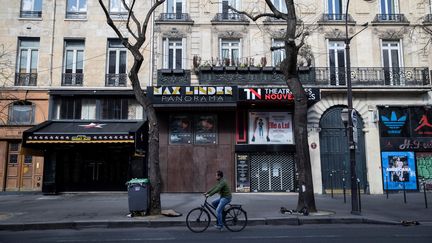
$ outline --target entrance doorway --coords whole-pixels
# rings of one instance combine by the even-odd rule
[[[90,149],[79,146],[70,149],[57,151],[56,166],[57,182],[59,191],[114,191],[126,189],[125,183],[127,180],[127,176],[129,161],[129,149],[127,148],[94,146],[94,148]]]
[[[294,183],[295,174],[294,157],[292,154],[284,153],[265,153],[261,154],[250,154],[251,168],[251,191],[256,192],[267,192],[271,191],[278,192],[294,191],[295,186]]]
[[[321,130],[320,134],[321,166],[322,170],[323,190],[325,192],[330,192],[332,188],[337,191],[342,191],[343,187],[349,189],[351,184],[350,181],[350,165],[349,158],[348,139],[345,127],[341,119],[341,112],[344,107],[334,107],[325,112],[322,117],[320,123]],[[360,189],[364,189],[367,185],[365,154],[365,146],[364,135],[362,130],[363,126],[363,121],[358,115],[358,123],[357,127],[358,141],[355,158],[356,160],[356,174],[360,181]]]

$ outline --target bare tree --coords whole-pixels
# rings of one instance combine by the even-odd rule
[[[274,5],[271,0],[264,0],[272,13],[261,13],[254,16],[245,11],[240,11],[230,6],[228,7],[233,11],[246,16],[254,21],[264,17],[269,17],[278,19],[282,19],[286,21],[286,26],[285,35],[283,36],[284,46],[280,47],[272,47],[271,50],[281,49],[285,49],[286,57],[279,66],[284,75],[288,86],[295,98],[294,102],[295,106],[294,111],[294,122],[295,126],[294,133],[296,149],[295,160],[298,169],[299,177],[299,194],[297,206],[297,210],[301,210],[305,207],[311,212],[316,212],[312,175],[307,133],[307,107],[308,97],[300,80],[298,75],[297,60],[300,48],[304,45],[308,32],[302,28],[298,28],[295,5],[293,0],[285,0],[287,8],[287,13],[280,12]]]
[[[5,44],[0,44],[0,91],[5,91],[5,89],[3,88],[13,85],[13,81],[14,69],[13,62],[12,60],[15,54],[15,53],[9,51]],[[17,98],[14,93],[10,92],[0,92],[0,125],[4,125],[7,124],[8,114],[8,110],[9,106],[12,101],[17,100]]]
[[[128,34],[133,38],[131,40],[125,37],[121,32],[119,26],[116,25],[112,19],[103,0],[99,0],[99,3],[103,10],[107,19],[107,23],[114,31],[122,42],[122,44],[133,54],[134,62],[130,70],[128,75],[131,82],[134,93],[137,100],[143,107],[149,123],[149,133],[148,158],[149,163],[148,170],[151,188],[150,199],[150,215],[160,214],[161,210],[160,191],[161,193],[161,177],[159,161],[159,125],[155,110],[150,100],[143,91],[139,80],[138,73],[144,60],[144,58],[140,51],[140,49],[146,41],[146,34],[149,22],[153,13],[165,0],[156,0],[152,5],[145,15],[145,19],[140,21],[134,11],[136,0],[121,0],[122,3],[128,14],[126,21],[126,27]],[[138,168],[141,166],[137,165],[132,173],[136,173],[134,174],[142,177],[144,168]]]

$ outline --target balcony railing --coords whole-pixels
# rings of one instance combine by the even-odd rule
[[[42,16],[42,11],[20,11],[20,17],[23,18],[41,18]]]
[[[82,86],[83,84],[83,75],[85,74],[79,73],[63,73],[62,82],[62,86]]]
[[[427,14],[424,19],[424,23],[427,23],[432,24],[432,14]]]
[[[69,19],[86,19],[87,17],[87,12],[83,12],[71,11],[67,11],[66,14],[66,18]]]
[[[351,79],[353,87],[418,87],[431,86],[431,82],[428,68],[405,67],[397,68],[351,67]],[[285,77],[278,68],[268,67],[260,68],[256,67],[229,69],[221,67],[204,67],[198,69],[199,83],[205,85],[217,85],[221,84],[238,85],[286,85]],[[299,78],[302,83],[308,86],[329,86],[337,87],[339,86],[346,87],[346,72],[345,68],[316,67],[314,68],[299,69]]]
[[[225,12],[227,13],[217,13],[213,19],[212,22],[249,22],[249,21],[244,15],[236,13],[231,13]]]
[[[179,22],[183,21],[188,22],[192,21],[189,14],[187,13],[161,13],[157,21],[179,21]]]
[[[127,74],[125,73],[121,73],[123,74],[106,74],[106,80],[105,85],[108,87],[122,87],[126,86],[127,78]]]
[[[15,86],[36,86],[37,84],[37,73],[16,73],[15,78]]]
[[[178,85],[187,86],[191,85],[191,72],[190,70],[178,69],[159,69],[157,72],[157,85],[159,86],[174,85]]]
[[[377,14],[373,22],[384,23],[389,23],[387,22],[396,23],[408,23],[408,21],[405,16],[404,14]]]
[[[344,22],[347,18],[348,17],[348,22],[354,22],[353,18],[348,13],[348,16],[345,14],[333,14],[329,13],[327,14],[323,14],[322,17],[321,21],[324,22],[332,22],[337,21],[335,22],[342,21]]]
[[[112,19],[126,19],[128,15],[128,12],[127,11],[115,12],[112,11],[109,13]]]

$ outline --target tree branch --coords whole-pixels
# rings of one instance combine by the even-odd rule
[[[156,0],[156,1],[153,5],[148,12],[146,17],[143,23],[141,34],[144,36],[146,32],[149,20],[150,20],[151,16],[155,10],[158,6],[165,2],[165,0]]]
[[[266,17],[271,17],[276,18],[278,17],[274,14],[269,13],[265,13],[259,14],[255,16],[253,16],[250,14],[244,11],[240,11],[230,6],[228,6],[228,9],[230,9],[235,12],[239,14],[241,14],[246,16],[253,21],[255,21],[259,19],[259,18]]]
[[[136,0],[133,0],[132,4],[130,8],[129,7],[126,3],[126,0],[122,0],[122,3],[125,8],[128,12],[128,18],[126,24],[126,26],[130,34],[138,41],[138,37],[139,36],[140,36],[141,27],[140,23],[136,17],[133,10],[135,3]],[[134,31],[131,30],[130,25],[130,19],[132,19],[137,26],[138,35],[138,36],[135,34]]]
[[[126,48],[130,49],[132,45],[129,42],[127,38],[125,38],[114,23],[104,3],[103,4],[103,0],[98,0],[100,5],[102,8],[104,12],[107,19],[107,23],[114,31],[121,40],[123,44]]]

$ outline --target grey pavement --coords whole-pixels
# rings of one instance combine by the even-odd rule
[[[162,193],[161,198],[163,210],[171,209],[183,215],[179,217],[169,217],[161,215],[153,216],[127,217],[129,213],[127,192],[67,193],[56,195],[44,195],[40,193],[20,193],[0,192],[0,230],[12,230],[67,229],[95,227],[153,227],[184,226],[186,216],[189,210],[202,204],[204,197],[199,193]],[[341,194],[335,194],[333,199],[330,195],[315,195],[318,212],[305,216],[298,214],[282,214],[279,208],[295,209],[298,195],[294,193],[234,193],[232,204],[242,204],[247,213],[249,225],[289,225],[338,223],[343,224],[365,223],[370,224],[401,224],[401,221],[417,221],[421,224],[432,225],[432,192],[427,193],[429,207],[425,208],[425,201],[423,192],[412,192],[406,194],[407,203],[404,203],[403,193],[390,194],[388,200],[386,195],[361,195],[361,215],[355,215],[351,214],[350,194],[345,203]]]

